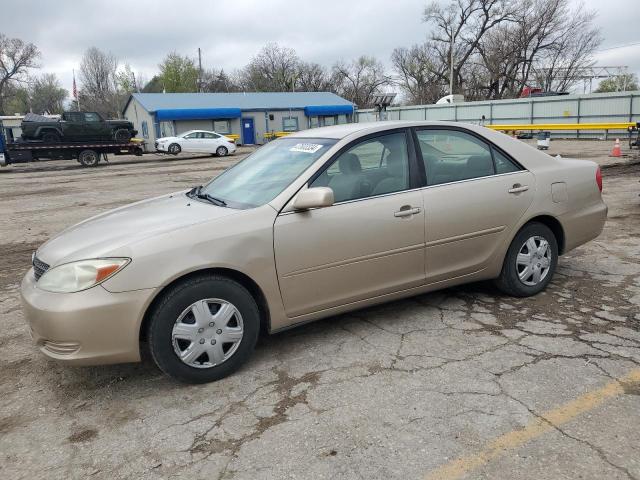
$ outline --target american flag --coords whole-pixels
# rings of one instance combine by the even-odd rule
[[[76,84],[75,75],[75,71],[73,71],[73,78],[72,93],[75,100],[77,101],[78,99],[77,89]]]

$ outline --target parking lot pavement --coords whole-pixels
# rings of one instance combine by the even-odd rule
[[[523,479],[640,479],[640,160],[633,156],[603,170],[609,220],[601,237],[561,258],[555,279],[546,291],[535,298],[517,299],[499,295],[490,285],[476,283],[327,319],[260,340],[254,358],[236,375],[213,384],[185,387],[166,378],[148,361],[141,364],[88,368],[65,368],[43,358],[32,346],[19,306],[18,283],[29,265],[31,252],[50,235],[85,217],[132,201],[201,183],[241,157],[225,158],[119,160],[106,167],[83,169],[57,161],[0,170],[0,249],[0,478],[56,479],[167,478],[171,477],[235,479],[314,478],[415,479],[494,478]],[[606,146],[579,141],[577,146],[554,144],[576,155]]]

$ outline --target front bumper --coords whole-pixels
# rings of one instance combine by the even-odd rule
[[[21,285],[21,294],[24,314],[35,343],[42,353],[53,359],[75,365],[92,365],[140,361],[139,342],[139,330],[144,313],[154,294],[156,289],[146,289],[112,294],[100,285],[81,292],[65,294],[47,292],[37,288],[33,268],[25,276]]]

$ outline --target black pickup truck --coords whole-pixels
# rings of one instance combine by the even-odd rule
[[[26,117],[21,126],[23,141],[29,141],[38,140],[46,143],[104,141],[127,143],[137,134],[132,123],[124,120],[104,120],[101,115],[96,112],[65,112],[60,120],[53,120],[38,116]]]

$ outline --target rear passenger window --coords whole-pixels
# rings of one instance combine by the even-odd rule
[[[497,174],[501,174],[513,172],[521,170],[521,168],[511,160],[501,153],[495,149],[492,149],[495,166]]]
[[[409,188],[408,152],[405,133],[394,133],[369,139],[357,144],[338,156],[336,160],[318,177],[312,182],[311,187],[327,186],[333,189],[335,202],[340,202],[401,191]]]
[[[473,136],[463,132],[451,130],[422,130],[416,132],[426,172],[428,185],[435,185],[482,177],[495,174],[491,151],[487,144]]]

